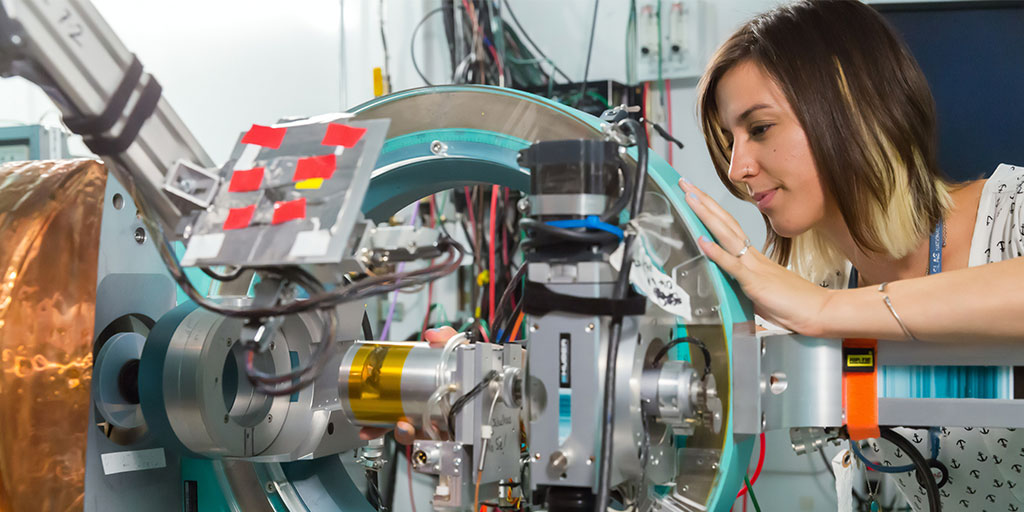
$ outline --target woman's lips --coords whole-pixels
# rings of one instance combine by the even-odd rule
[[[778,190],[777,188],[755,194],[754,194],[753,198],[756,203],[757,207],[762,210],[768,207]]]

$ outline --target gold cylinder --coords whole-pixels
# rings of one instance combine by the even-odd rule
[[[0,512],[81,510],[83,506],[85,456],[88,426],[98,248],[106,174],[101,162],[90,160],[15,162],[0,166]]]
[[[443,349],[431,348],[426,343],[384,343],[364,342],[354,344],[345,358],[346,366],[342,371],[346,376],[348,407],[350,418],[354,423],[365,426],[392,426],[399,421],[405,421],[418,427],[422,421],[422,414],[427,404],[427,400],[438,386]]]

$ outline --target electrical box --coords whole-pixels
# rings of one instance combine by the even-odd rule
[[[68,135],[59,128],[47,127],[39,125],[0,127],[0,162],[60,159],[69,157],[66,140]]]
[[[703,70],[702,23],[701,0],[636,0],[634,18],[636,26],[632,73],[631,79],[637,82],[644,82],[662,79],[674,79],[700,76]]]

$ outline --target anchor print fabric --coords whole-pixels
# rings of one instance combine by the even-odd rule
[[[942,427],[938,438],[940,446],[938,460],[948,469],[948,480],[939,490],[943,511],[1010,512],[1024,512],[1024,430],[977,427],[953,428]],[[897,484],[901,493],[915,512],[927,510],[927,499],[924,488],[919,485],[914,472],[887,475],[889,479]],[[869,440],[870,448],[863,451],[868,458],[885,466],[900,466],[912,464],[910,458],[902,451],[884,441]],[[908,440],[927,458],[931,452],[931,441],[926,430],[914,429],[895,429]]]
[[[1024,429],[969,427],[961,428],[943,427],[939,436],[939,460],[948,469],[949,479],[940,490],[943,511],[971,510],[977,512],[1024,512]],[[976,266],[1024,256],[1024,167],[1003,164],[999,166],[984,186],[972,242],[968,266]],[[913,472],[890,475],[915,511],[927,510],[927,501],[924,489],[918,485]],[[889,443],[870,440],[871,448],[864,454],[879,464],[897,466],[911,464],[910,459]],[[897,429],[927,457],[932,451],[926,430]]]

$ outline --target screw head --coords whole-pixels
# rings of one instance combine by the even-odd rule
[[[430,148],[431,152],[436,155],[444,155],[447,151],[448,148],[446,144],[440,141],[436,140],[431,143]]]
[[[267,422],[270,423],[271,423],[273,418],[272,414],[268,414],[267,418]]]
[[[272,481],[268,481],[266,485],[266,489],[268,493],[272,493],[275,492],[275,487],[273,482]]]
[[[134,233],[134,239],[136,243],[141,245],[145,242],[147,237],[145,229],[139,226]]]

